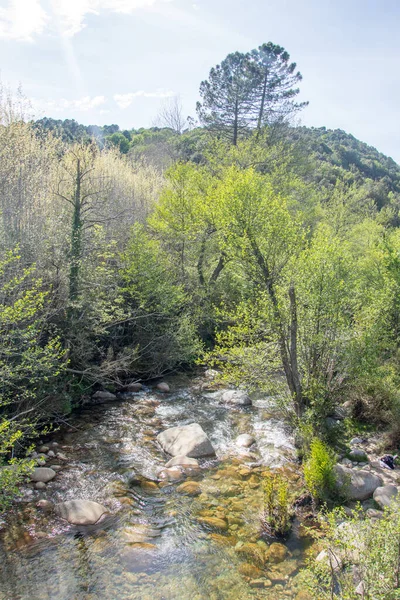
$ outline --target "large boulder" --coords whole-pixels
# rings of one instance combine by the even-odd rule
[[[358,500],[362,501],[371,497],[376,489],[382,485],[382,479],[377,475],[371,471],[350,469],[337,463],[334,468],[336,476],[336,484],[338,489],[347,496],[348,500]]]
[[[387,506],[389,506],[391,502],[398,494],[398,490],[396,486],[392,485],[384,485],[386,486],[379,487],[374,491],[373,496],[374,501],[383,509]]]
[[[365,451],[361,449],[358,448],[354,448],[354,449],[350,451],[349,456],[350,459],[355,462],[368,462],[368,457]]]
[[[196,458],[215,455],[215,451],[205,432],[199,424],[195,423],[189,425],[171,428],[159,434],[157,439],[164,451],[173,456],[184,456]]]
[[[42,483],[46,483],[52,480],[56,476],[56,472],[53,469],[44,467],[39,467],[34,469],[30,476],[32,481],[38,483],[38,482]]]
[[[54,506],[55,513],[60,517],[75,525],[91,525],[96,523],[108,511],[105,507],[98,503],[90,500],[75,499],[57,504]]]
[[[244,406],[251,405],[251,401],[248,395],[245,391],[241,390],[226,390],[222,395],[222,402],[233,405]]]

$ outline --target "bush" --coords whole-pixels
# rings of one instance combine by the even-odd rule
[[[307,569],[302,574],[303,582],[316,600],[333,600],[338,599],[355,600],[361,598],[372,600],[394,600],[399,598],[400,582],[399,555],[400,541],[400,504],[397,499],[385,510],[383,518],[375,520],[366,519],[360,507],[352,518],[346,519],[343,511],[337,509],[329,514],[321,517],[321,529],[317,532],[319,547],[326,552],[326,560],[310,559]],[[321,530],[324,536],[321,540]]]
[[[284,537],[290,532],[290,525],[289,494],[287,481],[281,476],[277,474],[272,474],[267,476],[264,485],[264,514],[263,516],[264,526],[268,535],[279,537]]]
[[[318,438],[314,438],[311,443],[310,448],[310,453],[308,458],[304,465],[304,475],[306,484],[308,489],[316,501],[321,502],[326,502],[332,499],[335,492],[335,476],[334,472],[335,458],[331,450]]]

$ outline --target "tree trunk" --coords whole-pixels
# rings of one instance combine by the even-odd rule
[[[80,267],[82,247],[82,224],[83,226],[81,215],[81,170],[80,159],[77,159],[77,171],[75,188],[71,237],[70,267],[69,290],[69,299],[72,301],[76,300],[79,292],[79,283]]]
[[[293,398],[296,414],[299,418],[301,416],[304,408],[300,379],[297,364],[297,315],[294,286],[289,290],[289,294],[291,305],[291,316],[290,349],[289,348],[283,320],[279,307],[273,280],[268,267],[255,241],[250,240],[254,256],[262,272],[265,285],[271,301],[278,335],[278,343],[282,365],[289,390]]]
[[[267,81],[268,72],[266,71],[265,73],[263,85],[263,90],[261,99],[261,103],[259,113],[257,125],[257,136],[258,136],[261,130],[264,110],[266,97]]]

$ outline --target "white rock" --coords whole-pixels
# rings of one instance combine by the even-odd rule
[[[378,475],[366,470],[358,470],[350,469],[339,464],[336,464],[334,468],[336,476],[336,485],[339,490],[345,493],[349,500],[365,500],[371,497],[376,489],[383,484],[382,480]]]
[[[77,499],[56,504],[54,508],[56,514],[60,517],[68,521],[69,523],[77,525],[87,525],[94,524],[108,511],[105,507],[98,503],[93,501]]]
[[[245,391],[239,390],[226,390],[222,395],[222,401],[228,404],[243,406],[251,405],[251,401],[248,395]]]
[[[363,440],[361,438],[357,437],[350,439],[350,445],[355,445],[363,443]]]
[[[159,434],[157,439],[164,451],[173,456],[187,456],[192,458],[196,458],[215,455],[215,451],[205,432],[199,424],[194,423],[184,426],[171,428]]]
[[[56,456],[55,455],[54,451],[50,450],[47,454],[47,456],[52,458]]]
[[[398,493],[398,488],[394,485],[384,485],[386,486],[379,487],[374,491],[373,496],[374,501],[379,505],[382,509],[390,505],[391,501],[396,497]]]
[[[30,477],[33,482],[39,482],[46,483],[50,481],[56,476],[56,472],[53,469],[44,467],[37,467],[39,468],[35,468]]]
[[[39,481],[37,482],[36,482],[34,487],[38,490],[42,490],[46,489],[46,484],[44,482],[40,481]]]
[[[255,441],[254,437],[248,434],[240,434],[236,439],[236,444],[241,447],[247,448],[251,446],[251,445],[255,443]]]

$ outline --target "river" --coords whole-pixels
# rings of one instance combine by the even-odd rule
[[[66,460],[48,459],[47,466],[58,463],[62,467],[43,492],[26,486],[25,494],[6,518],[0,533],[0,599],[5,600],[225,600],[304,598],[299,575],[310,541],[301,535],[302,527],[295,520],[292,533],[284,546],[262,536],[260,521],[263,505],[263,477],[272,469],[277,469],[296,487],[299,477],[291,435],[277,415],[269,397],[254,397],[252,407],[233,407],[222,404],[220,392],[212,390],[203,376],[195,377],[178,376],[168,379],[172,393],[162,394],[149,387],[110,403],[88,407],[73,415],[66,427],[46,438],[46,444],[64,454]],[[181,482],[159,482],[158,473],[168,459],[157,443],[155,435],[168,427],[198,422],[207,433],[216,451],[217,459],[200,459],[201,470],[190,473],[186,480],[195,481],[201,486],[199,495],[189,496],[179,492]],[[108,508],[111,514],[95,526],[75,527],[36,506],[41,497],[56,503],[75,498],[95,500]],[[241,433],[250,433],[257,441],[248,451],[238,447],[234,440]],[[213,518],[224,522],[224,528],[212,527]]]

